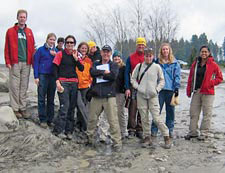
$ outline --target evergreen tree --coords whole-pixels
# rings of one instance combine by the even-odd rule
[[[223,57],[225,57],[225,36],[224,39],[222,46],[223,53]]]
[[[205,33],[202,33],[199,37],[199,48],[204,45],[208,45],[208,41],[207,37]]]
[[[189,59],[188,63],[189,67],[190,67],[197,56],[197,51],[195,47],[193,49],[192,47],[191,54],[189,57]]]
[[[200,49],[199,40],[197,35],[192,35],[191,42],[191,46],[193,50],[194,47],[197,51],[198,50]]]

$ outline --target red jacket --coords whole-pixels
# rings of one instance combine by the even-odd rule
[[[200,93],[203,94],[215,95],[214,89],[214,87],[223,81],[223,78],[222,73],[219,67],[214,60],[213,57],[209,57],[206,63],[206,69],[204,78],[200,89]],[[190,97],[192,92],[194,91],[195,85],[197,68],[197,64],[198,60],[196,59],[193,63],[191,67],[188,79],[188,82],[186,90],[187,96]]]
[[[5,41],[5,48],[4,52],[5,56],[5,60],[6,64],[11,64],[9,65],[17,64],[18,62],[18,31],[19,27],[16,23],[14,26],[14,27],[9,28],[7,31]],[[35,51],[35,43],[33,34],[31,29],[30,29],[26,27],[25,26],[24,31],[26,35],[27,45],[27,64],[32,64],[33,55]]]
[[[131,72],[132,73],[137,64],[144,62],[144,53],[138,53],[137,51],[132,54],[130,56]]]

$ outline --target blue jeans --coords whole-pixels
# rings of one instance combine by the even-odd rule
[[[168,127],[169,131],[170,135],[171,134],[173,133],[174,125],[175,111],[175,107],[170,105],[171,100],[174,92],[173,91],[165,90],[161,90],[159,93],[159,97],[160,111],[160,115],[164,104],[165,102],[166,106],[166,126]],[[157,135],[158,131],[158,129],[155,123],[153,121],[152,123],[151,130],[151,134],[155,136]]]
[[[78,83],[74,82],[62,82],[61,85],[62,85],[64,89],[63,93],[59,93],[58,91],[59,103],[60,101],[60,106],[57,119],[56,120],[53,132],[57,134],[64,132],[65,134],[69,134],[73,133],[74,129],[74,124],[75,124],[74,120],[74,116],[75,108],[77,105],[77,89]]]
[[[39,74],[39,78],[38,93],[38,111],[39,119],[41,123],[44,122],[51,123],[54,117],[54,98],[55,96],[56,84],[54,76],[50,74]],[[46,105],[46,95],[47,97],[47,108]]]

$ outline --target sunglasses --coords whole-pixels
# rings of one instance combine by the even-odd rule
[[[74,44],[74,42],[67,41],[66,44]]]

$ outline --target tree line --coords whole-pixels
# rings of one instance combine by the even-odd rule
[[[145,37],[148,41],[147,45],[153,49],[157,58],[159,47],[163,42],[167,42],[171,44],[175,57],[188,63],[191,64],[193,60],[198,54],[199,50],[202,45],[208,45],[216,61],[220,62],[224,62],[225,52],[225,41],[221,48],[219,45],[211,40],[208,40],[207,35],[203,33],[199,35],[192,35],[191,40],[176,39],[176,35],[179,28],[179,23],[178,16],[172,8],[170,0],[161,0],[157,1],[151,0],[124,0],[123,5],[119,4],[113,6],[110,2],[106,1],[102,4],[91,4],[85,13],[86,17],[87,25],[84,29],[88,39],[96,42],[100,47],[107,43],[121,52],[125,61],[131,52],[135,51],[136,46],[135,41],[137,37]]]
[[[223,46],[223,47],[218,46],[217,43],[215,43],[211,40],[208,41],[207,34],[203,33],[198,36],[199,35],[192,35],[192,38],[189,40],[185,40],[182,38],[178,40],[176,39],[172,39],[171,41],[165,40],[164,41],[170,43],[173,49],[173,53],[177,59],[184,61],[190,64],[192,63],[194,58],[199,55],[198,54],[199,50],[202,45],[208,45],[212,53],[212,55],[217,62],[221,62],[222,63],[224,61],[223,58],[225,56],[223,53],[225,49],[225,40]],[[135,51],[136,45],[135,40],[131,39],[130,40],[126,40],[122,42],[117,41],[114,47],[116,50],[120,50],[122,52],[123,58],[125,61],[131,52]],[[155,44],[153,40],[147,42],[148,47],[154,48],[153,49],[157,57],[159,49],[155,49],[154,46],[156,43]],[[123,47],[123,49],[122,50],[119,48]]]

